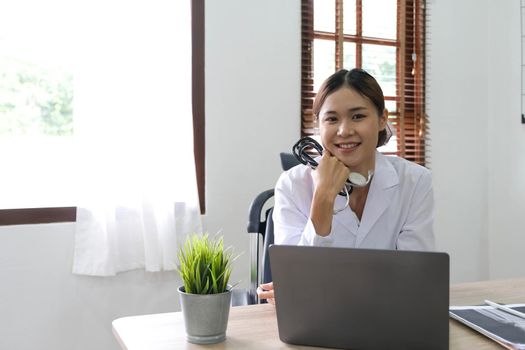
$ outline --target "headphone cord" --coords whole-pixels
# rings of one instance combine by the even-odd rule
[[[315,170],[319,164],[310,154],[308,154],[306,150],[309,148],[314,148],[321,156],[323,152],[323,147],[314,139],[307,136],[302,138],[292,146],[292,152],[293,154],[299,162],[310,167],[311,169]],[[343,190],[339,192],[339,195],[349,197],[352,192],[353,188],[352,184],[347,180],[345,186]]]

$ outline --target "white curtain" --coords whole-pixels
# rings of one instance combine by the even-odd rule
[[[96,0],[79,4],[75,26],[77,31],[74,103],[75,135],[77,154],[75,164],[77,171],[78,204],[73,273],[106,276],[131,269],[144,268],[149,272],[175,269],[178,245],[188,233],[201,231],[193,153],[191,98],[191,24],[190,1],[152,0]]]

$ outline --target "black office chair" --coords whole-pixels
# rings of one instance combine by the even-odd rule
[[[247,295],[247,304],[253,304],[258,303],[256,289],[260,283],[266,283],[272,281],[270,264],[268,254],[268,248],[274,241],[274,229],[272,216],[273,210],[273,203],[274,189],[270,189],[260,193],[252,202],[249,209],[249,219],[247,228],[248,234],[256,234],[251,236],[250,275],[250,286]],[[291,153],[280,153],[281,165],[285,171],[300,163]]]

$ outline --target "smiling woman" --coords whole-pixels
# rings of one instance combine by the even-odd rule
[[[433,213],[434,204],[431,174],[429,170],[419,165],[398,157],[386,157],[375,149],[388,141],[386,137],[388,112],[385,108],[383,93],[378,83],[372,76],[362,69],[342,69],[328,77],[322,84],[313,104],[313,110],[318,124],[320,137],[324,150],[316,169],[297,165],[280,176],[275,188],[275,204],[273,213],[275,244],[346,247],[354,248],[404,250],[434,250]],[[346,183],[351,172],[366,178],[366,174],[373,174],[371,181],[362,186],[352,186],[349,190]],[[273,298],[273,284],[264,284],[258,292],[261,298]],[[346,187],[347,206],[343,197],[338,195]]]

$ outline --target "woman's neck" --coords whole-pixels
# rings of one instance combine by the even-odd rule
[[[376,156],[374,152],[374,154],[365,164],[365,162],[358,165],[354,167],[349,167],[350,171],[350,172],[354,172],[358,173],[362,175],[366,178],[368,178],[369,171],[370,172],[374,173],[375,167],[375,160]]]
[[[354,187],[351,195],[350,196],[350,207],[357,217],[361,221],[365,206],[367,197],[369,191],[370,183],[364,187]]]

